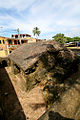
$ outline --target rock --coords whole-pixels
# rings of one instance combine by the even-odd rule
[[[37,120],[73,120],[75,119],[66,118],[68,117],[63,117],[60,113],[56,112],[55,112],[51,110],[51,111],[46,112],[46,114],[45,114]],[[46,115],[47,113],[47,117]]]
[[[48,41],[46,42],[41,42],[29,44],[25,44],[12,53],[11,53],[9,57],[13,62],[13,63],[18,65],[24,72],[26,77],[26,86],[27,90],[31,90],[35,85],[39,85],[40,83],[44,83],[43,86],[43,93],[46,104],[47,107],[53,105],[53,104],[56,100],[60,100],[61,96],[65,91],[70,88],[73,83],[74,85],[73,79],[69,80],[68,84],[66,81],[67,81],[70,76],[70,79],[72,75],[78,71],[78,66],[80,62],[80,61],[79,57],[75,55],[72,51],[54,41]],[[67,86],[67,89],[66,88],[65,86]]]

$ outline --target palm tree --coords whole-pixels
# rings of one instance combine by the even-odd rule
[[[35,27],[33,30],[34,37],[36,34],[36,39],[38,37],[41,32],[38,27]]]

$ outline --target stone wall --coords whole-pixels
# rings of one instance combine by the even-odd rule
[[[8,57],[2,58],[1,56],[0,59],[0,67],[5,67],[10,66],[10,59],[9,61]]]

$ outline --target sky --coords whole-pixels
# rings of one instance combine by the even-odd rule
[[[32,31],[34,27],[38,27],[40,29],[41,33],[39,37],[39,38],[46,39],[50,39],[55,35],[58,33],[63,33],[67,36],[73,37],[76,36],[80,36],[80,0],[0,0],[0,37],[1,35],[10,37],[12,33],[13,34],[17,34],[17,31],[15,31],[19,28],[20,29],[20,33],[25,33],[29,34],[33,36],[33,35]]]

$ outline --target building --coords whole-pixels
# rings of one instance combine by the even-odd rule
[[[27,34],[15,34],[17,35],[12,35],[12,38],[20,38],[18,37],[22,38],[31,37],[31,35]]]
[[[25,40],[26,41],[27,39],[27,43],[30,43],[37,42],[37,39],[31,37],[31,35],[27,34],[15,34],[17,35],[12,35],[12,38],[17,39],[19,39],[21,43],[22,44],[23,44],[23,40]]]
[[[17,35],[12,35],[11,38],[7,38],[7,37],[0,36],[0,57],[4,57],[8,55],[14,50],[22,44],[25,43],[32,43],[40,41],[40,39],[36,39],[31,37],[31,35],[27,34],[15,34]]]
[[[7,38],[5,37],[0,36],[0,57],[4,57],[7,56]]]
[[[20,40],[19,39],[11,38],[4,37],[0,36],[0,57],[5,57],[15,49],[20,46]],[[21,44],[26,43],[27,43],[28,40],[26,39],[27,40],[21,39]]]

